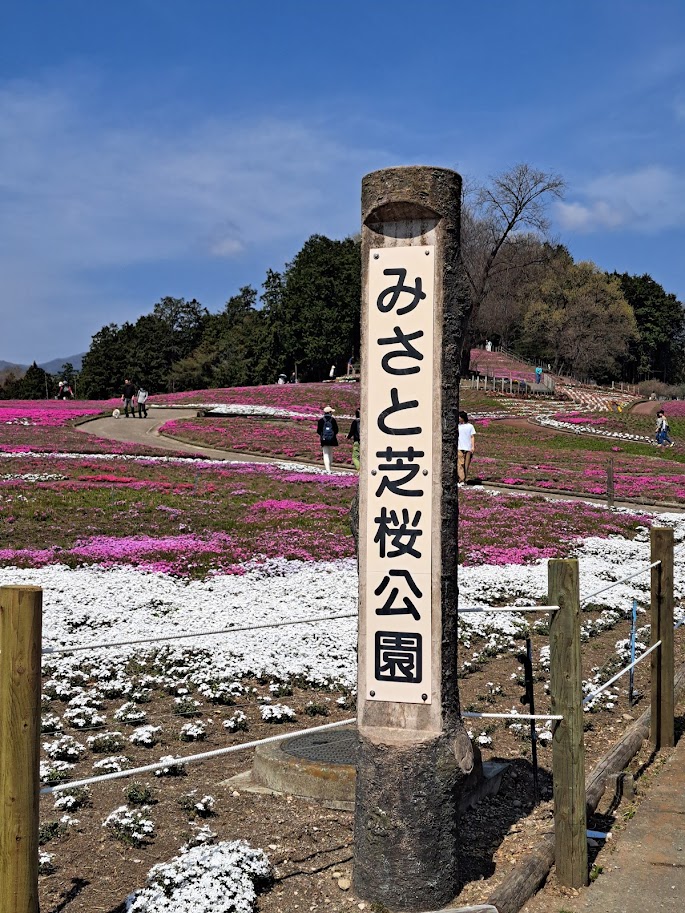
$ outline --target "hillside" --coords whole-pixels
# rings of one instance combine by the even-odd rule
[[[38,364],[42,369],[51,374],[58,373],[64,363],[71,363],[76,371],[81,370],[83,359],[86,353],[79,353],[79,354],[55,358],[49,361]],[[0,379],[12,372],[17,377],[22,376],[29,366],[11,362],[0,359]]]

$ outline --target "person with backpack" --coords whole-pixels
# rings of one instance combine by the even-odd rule
[[[148,415],[146,405],[149,395],[146,389],[142,387],[140,387],[137,394],[138,418],[146,417],[147,419]]]
[[[324,407],[322,417],[318,420],[317,429],[321,444],[323,457],[324,467],[327,472],[331,471],[333,448],[338,446],[337,434],[339,429],[331,407],[327,405]]]

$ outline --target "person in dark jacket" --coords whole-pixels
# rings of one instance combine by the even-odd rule
[[[125,418],[129,416],[129,408],[131,412],[131,417],[135,417],[135,409],[134,400],[136,389],[129,379],[126,379],[124,385],[122,393],[122,401],[124,405]]]
[[[337,434],[339,429],[330,406],[326,406],[323,410],[323,416],[318,420],[317,429],[317,433],[320,439],[325,470],[331,472],[333,448],[338,446]]]
[[[352,422],[347,437],[353,441],[352,460],[357,471],[359,472],[360,468],[360,411],[358,408],[355,412],[355,418]]]

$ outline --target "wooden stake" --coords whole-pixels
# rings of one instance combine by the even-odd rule
[[[673,528],[652,527],[650,532],[651,562],[661,561],[661,565],[651,568],[651,645],[661,640],[661,647],[651,654],[651,739],[654,749],[674,746],[674,666],[673,593],[673,561],[674,541]]]
[[[582,672],[580,638],[580,608],[578,563],[576,559],[561,560],[555,559],[548,562],[549,605],[560,605],[559,610],[553,613],[550,627],[551,713],[564,715],[556,727],[553,740],[553,768],[556,870],[559,883],[565,886],[577,888],[588,883],[582,694]]]
[[[609,459],[607,466],[607,503],[609,507],[613,507],[615,494],[614,485],[614,462],[613,457]]]
[[[0,587],[0,893],[0,909],[5,913],[38,913],[38,838],[41,659],[42,591],[39,587]]]

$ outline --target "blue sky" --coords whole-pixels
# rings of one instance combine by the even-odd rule
[[[685,2],[675,0],[647,3],[628,0],[520,0],[482,4],[452,0],[344,0],[193,0],[41,0],[5,1],[0,12],[0,360],[39,361],[87,350],[91,335],[107,323],[136,319],[164,295],[195,297],[215,311],[243,284],[261,285],[267,268],[281,269],[313,232],[341,238],[359,229],[359,184],[365,172],[390,165],[420,163],[452,167],[477,182],[520,161],[563,175],[569,185],[565,200],[551,208],[554,235],[579,259],[591,259],[604,269],[649,274],[685,302]]]

